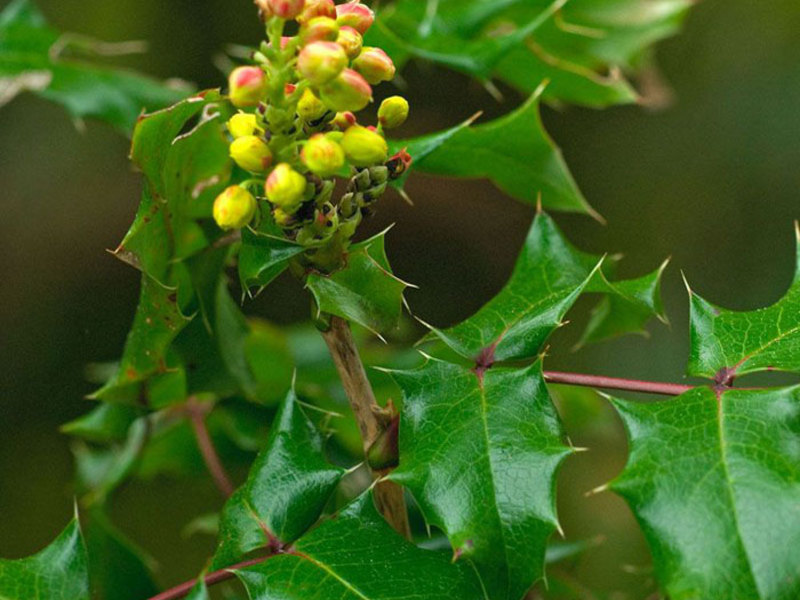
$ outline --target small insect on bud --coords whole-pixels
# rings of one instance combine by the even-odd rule
[[[298,102],[297,109],[298,115],[306,122],[313,122],[322,118],[328,111],[326,105],[308,88],[304,90],[303,94]]]
[[[351,27],[345,26],[340,26],[336,42],[343,47],[348,58],[353,59],[359,55],[363,46],[363,37],[358,31]]]
[[[388,153],[388,148],[386,140],[379,134],[364,127],[358,126],[353,126],[345,132],[342,144],[345,153],[348,159],[353,165],[361,167],[376,165],[385,161]]]
[[[345,163],[345,155],[341,146],[324,134],[316,134],[310,138],[303,148],[301,155],[302,161],[311,172],[322,177],[329,177],[340,171],[343,167]]]
[[[286,20],[295,18],[302,13],[305,5],[305,0],[267,0],[267,3],[271,9],[273,15]]]
[[[308,21],[301,29],[299,34],[302,44],[308,44],[317,41],[330,41],[335,42],[339,34],[339,27],[335,20],[324,16],[316,17]]]
[[[288,163],[280,163],[270,174],[266,181],[265,190],[268,200],[288,213],[295,213],[303,198],[307,182],[305,177],[291,168]]]
[[[320,41],[307,44],[300,53],[297,63],[297,68],[301,75],[315,85],[325,84],[333,80],[342,73],[348,63],[347,57],[342,47],[336,43]]]
[[[378,118],[379,122],[384,129],[392,129],[401,126],[407,119],[409,112],[409,104],[407,100],[400,96],[393,96],[386,99],[382,102],[378,111]]]
[[[242,168],[248,171],[256,173],[261,173],[267,170],[272,161],[272,154],[268,145],[259,137],[252,135],[247,135],[238,138],[233,141],[230,146],[229,151],[231,158]]]
[[[250,107],[257,106],[262,98],[267,93],[267,78],[265,73],[260,67],[250,66],[242,66],[234,69],[229,76],[229,93],[231,103],[238,108]]]
[[[305,5],[301,13],[296,19],[301,25],[306,25],[313,19],[319,17],[326,17],[335,20],[337,16],[335,4],[334,0],[306,0]]]
[[[238,138],[253,135],[260,130],[257,123],[256,115],[240,112],[233,116],[227,123],[227,129],[234,138]]]
[[[370,8],[359,2],[355,1],[342,4],[336,6],[337,16],[337,22],[342,26],[348,26],[353,28],[363,35],[374,22],[374,13]]]
[[[246,190],[239,186],[230,186],[221,193],[215,200],[213,207],[213,217],[218,226],[223,230],[238,229],[246,226],[254,217],[257,207],[256,199]]]
[[[391,59],[382,49],[374,47],[365,47],[362,51],[353,61],[353,68],[361,74],[369,83],[374,85],[385,81],[389,81],[394,78],[396,70],[394,65]]]
[[[372,89],[366,80],[358,73],[351,69],[344,69],[339,75],[327,84],[320,88],[320,96],[324,103],[332,110],[339,112],[357,112],[364,108],[372,100]]]

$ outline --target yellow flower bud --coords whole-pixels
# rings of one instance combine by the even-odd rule
[[[245,113],[236,113],[227,123],[228,130],[234,138],[238,138],[253,135],[257,132],[261,131],[257,124],[257,120],[256,115]]]
[[[319,17],[325,17],[336,20],[337,14],[334,0],[306,0],[302,13],[295,18],[301,25],[305,25],[313,19]]]
[[[246,190],[239,186],[230,186],[221,193],[215,200],[213,207],[213,217],[218,226],[223,230],[238,229],[246,226],[254,217],[257,207],[256,199]]]
[[[310,138],[303,148],[301,155],[302,161],[311,172],[322,177],[329,177],[341,170],[345,163],[345,155],[341,146],[335,141],[323,134],[316,134]]]
[[[259,67],[251,66],[238,67],[232,71],[229,77],[229,90],[230,100],[233,105],[239,108],[257,106],[266,93],[267,89],[267,80],[265,72]]]
[[[252,135],[247,135],[236,139],[231,144],[229,150],[231,158],[242,168],[250,172],[259,173],[266,171],[272,161],[272,154],[268,145],[259,137]]]
[[[303,44],[306,44],[317,41],[336,41],[339,33],[339,27],[335,20],[328,17],[320,16],[322,17],[316,17],[307,22],[301,29],[299,34]]]
[[[302,202],[307,182],[304,176],[292,169],[288,163],[279,163],[266,180],[265,191],[269,201],[279,207],[287,213],[294,213]]]
[[[380,134],[362,126],[353,126],[346,131],[342,142],[342,146],[349,161],[355,166],[364,167],[382,163],[386,160],[388,153],[388,146],[386,141]]]
[[[325,84],[340,75],[347,65],[348,59],[342,47],[334,42],[317,41],[306,45],[300,53],[297,62],[297,69],[301,75],[315,85]]]
[[[356,112],[364,108],[372,100],[372,89],[365,79],[353,69],[344,69],[338,76],[320,88],[320,97],[329,109],[339,112]]]
[[[276,207],[273,211],[273,217],[276,224],[284,228],[288,228],[296,224],[297,220],[294,214],[285,212],[282,208]]]
[[[400,96],[393,96],[386,99],[382,102],[378,111],[378,116],[379,122],[384,129],[392,129],[401,126],[407,119],[409,112],[409,105],[407,100]]]
[[[389,81],[394,78],[396,70],[394,65],[391,59],[382,49],[374,47],[365,47],[359,55],[353,61],[353,68],[361,74],[369,83],[374,85],[384,81]]]
[[[354,27],[362,36],[374,22],[374,13],[369,7],[359,2],[350,2],[336,6],[337,16],[337,22],[342,26]]]
[[[302,119],[307,122],[311,122],[318,121],[329,111],[325,105],[308,87],[303,93],[297,105],[297,112]]]
[[[336,41],[345,51],[348,58],[353,59],[359,55],[363,46],[363,40],[362,36],[358,31],[351,27],[345,26],[340,26],[338,36]]]

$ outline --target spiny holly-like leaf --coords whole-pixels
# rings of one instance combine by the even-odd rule
[[[106,443],[122,441],[126,438],[131,425],[141,414],[142,410],[132,406],[120,404],[100,404],[88,413],[60,427],[62,432],[89,441],[97,443]]]
[[[439,553],[420,549],[397,535],[375,509],[371,493],[367,492],[335,517],[327,520],[299,540],[288,553],[276,555],[262,563],[236,572],[253,599],[312,600],[454,600],[481,600],[485,597],[473,571],[465,564],[451,564],[449,558]]]
[[[214,558],[213,568],[218,569],[235,563],[248,553],[259,548],[268,548],[292,542],[298,538],[316,522],[343,473],[342,469],[327,463],[322,452],[322,439],[299,405],[294,391],[290,391],[273,423],[268,443],[254,463],[247,481],[226,503],[220,525],[220,544]]]
[[[308,276],[307,286],[314,297],[319,311],[338,316],[361,325],[378,334],[390,331],[397,327],[401,315],[403,303],[403,293],[408,285],[393,275],[385,252],[385,232],[352,246],[348,252],[346,268],[329,275],[313,273]]]
[[[716,307],[690,291],[691,313],[691,347],[689,369],[691,375],[728,379],[738,375],[767,370],[800,372],[800,229],[798,229],[797,266],[792,284],[782,299],[770,307],[750,312],[737,312]]]
[[[14,0],[0,14],[0,106],[24,91],[30,91],[62,105],[76,118],[91,117],[106,121],[125,134],[129,134],[143,109],[155,110],[176,102],[192,91],[188,85],[170,85],[128,70],[106,66],[96,60],[104,44],[78,35],[62,34],[49,26],[30,0]]]
[[[628,501],[649,540],[659,580],[672,600],[793,600],[800,597],[800,387],[768,390],[715,392],[709,388],[697,388],[672,400],[646,404],[614,400],[630,437],[631,450],[628,465],[610,487]]]
[[[246,228],[242,230],[242,242],[238,260],[238,268],[242,289],[249,291],[253,288],[263,289],[284,271],[288,266],[290,260],[305,251],[304,247],[290,240],[286,239],[281,229],[275,223],[269,211],[262,211],[261,221],[256,229]]]
[[[400,465],[389,477],[411,490],[427,521],[444,530],[455,549],[455,558],[474,562],[491,598],[517,600],[542,576],[547,539],[558,526],[555,508],[555,474],[562,461],[572,451],[562,443],[563,431],[543,380],[540,361],[525,369],[490,368],[484,372],[433,359],[417,370],[391,372],[404,392],[400,428]]]
[[[563,321],[564,316],[582,293],[591,292],[606,294],[614,299],[614,312],[605,319],[598,319],[590,333],[593,339],[638,329],[646,318],[658,314],[661,306],[657,295],[660,270],[637,280],[610,283],[601,270],[602,258],[578,251],[565,239],[552,220],[543,212],[536,216],[510,279],[500,293],[466,321],[445,330],[432,328],[432,333],[461,355],[472,360],[487,362],[531,358],[539,354],[547,338]],[[634,311],[630,317],[623,317],[627,311]]]
[[[393,147],[406,148],[414,159],[413,168],[421,172],[438,175],[475,178],[486,177],[511,196],[523,202],[534,205],[539,201],[548,209],[595,214],[584,198],[569,172],[560,152],[544,130],[538,110],[544,85],[516,110],[503,117],[485,124],[469,127],[459,127],[444,134],[438,133],[411,140],[393,142]],[[421,147],[426,152],[418,152]]]
[[[89,600],[88,560],[78,521],[74,519],[52,544],[34,556],[17,560],[0,559],[0,599],[5,600]]]

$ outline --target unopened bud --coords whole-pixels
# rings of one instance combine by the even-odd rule
[[[265,22],[274,16],[269,0],[254,0],[254,4],[257,6],[259,13],[260,18]]]
[[[337,112],[334,118],[333,123],[338,128],[343,131],[356,124],[357,122],[356,116],[350,111],[343,112]]]
[[[302,161],[311,172],[322,177],[329,177],[335,174],[341,170],[345,163],[345,157],[343,149],[339,144],[323,134],[316,134],[310,138],[303,148],[301,155]]]
[[[304,196],[307,180],[299,173],[293,170],[288,163],[281,163],[271,172],[266,181],[265,190],[268,200],[288,213],[295,213]]]
[[[300,30],[300,37],[303,44],[307,44],[317,41],[336,41],[339,33],[339,27],[335,20],[324,16],[316,17],[308,21]]]
[[[257,207],[255,198],[246,190],[239,186],[230,186],[221,193],[216,199],[213,206],[213,217],[218,226],[223,230],[238,229],[246,226],[254,217]]]
[[[334,0],[306,0],[305,5],[301,14],[296,19],[301,25],[305,25],[315,18],[320,17],[327,17],[333,19],[337,17],[336,9]]]
[[[259,137],[252,135],[247,135],[235,139],[231,144],[229,149],[231,158],[242,168],[250,172],[259,173],[266,171],[272,161],[272,154],[268,145]]]
[[[391,59],[382,49],[374,47],[365,47],[362,51],[353,61],[353,68],[359,72],[369,83],[374,85],[385,81],[389,81],[394,78],[396,70],[394,65]]]
[[[363,46],[363,38],[361,34],[353,28],[348,26],[340,26],[336,42],[343,47],[348,58],[353,59],[359,55]]]
[[[358,126],[353,126],[346,131],[342,142],[343,148],[348,159],[353,165],[363,167],[374,165],[385,162],[388,152],[388,148],[386,140],[379,134],[364,127]]]
[[[298,220],[295,214],[289,213],[285,211],[280,207],[276,207],[273,211],[273,218],[276,224],[284,229],[291,228],[297,224],[298,224]]]
[[[271,10],[273,15],[286,20],[295,18],[302,13],[305,5],[305,0],[266,0]]]
[[[337,22],[342,26],[348,26],[353,28],[363,35],[374,22],[374,13],[369,7],[359,2],[350,2],[336,6],[337,16]]]
[[[326,105],[308,88],[304,90],[297,106],[297,113],[305,122],[313,122],[322,118],[328,111]]]
[[[339,112],[356,112],[364,108],[372,100],[372,89],[366,80],[358,73],[351,69],[344,69],[339,75],[320,89],[320,96],[324,103],[332,110]]]
[[[238,108],[257,106],[267,90],[267,80],[265,72],[259,67],[251,66],[242,66],[234,69],[229,76],[229,92],[231,103]]]
[[[245,113],[236,113],[227,123],[227,128],[231,135],[236,138],[252,135],[259,131],[256,115]]]
[[[297,63],[297,68],[301,75],[315,85],[321,85],[330,82],[342,73],[348,63],[347,57],[342,47],[336,43],[319,41],[306,45],[300,53]]]
[[[400,96],[393,96],[386,99],[382,102],[378,111],[378,118],[379,122],[384,129],[392,129],[401,126],[407,119],[409,112],[409,104],[407,100]]]

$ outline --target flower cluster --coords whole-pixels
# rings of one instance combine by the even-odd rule
[[[386,189],[389,180],[400,176],[412,160],[405,151],[390,157],[384,131],[404,124],[410,107],[405,99],[396,95],[381,102],[376,125],[359,124],[356,115],[372,101],[372,86],[393,79],[396,70],[389,56],[380,48],[364,46],[363,36],[375,20],[371,9],[357,1],[336,5],[334,0],[255,0],[266,27],[268,38],[253,55],[253,65],[236,67],[229,76],[229,100],[238,111],[226,124],[231,138],[230,155],[239,167],[250,174],[250,178],[225,190],[214,202],[214,219],[222,229],[237,229],[269,215],[288,237],[308,248],[304,255],[311,265],[326,271],[337,267],[359,223]],[[335,200],[336,177],[349,180],[345,192]],[[288,21],[297,23],[297,35],[284,36]]]

